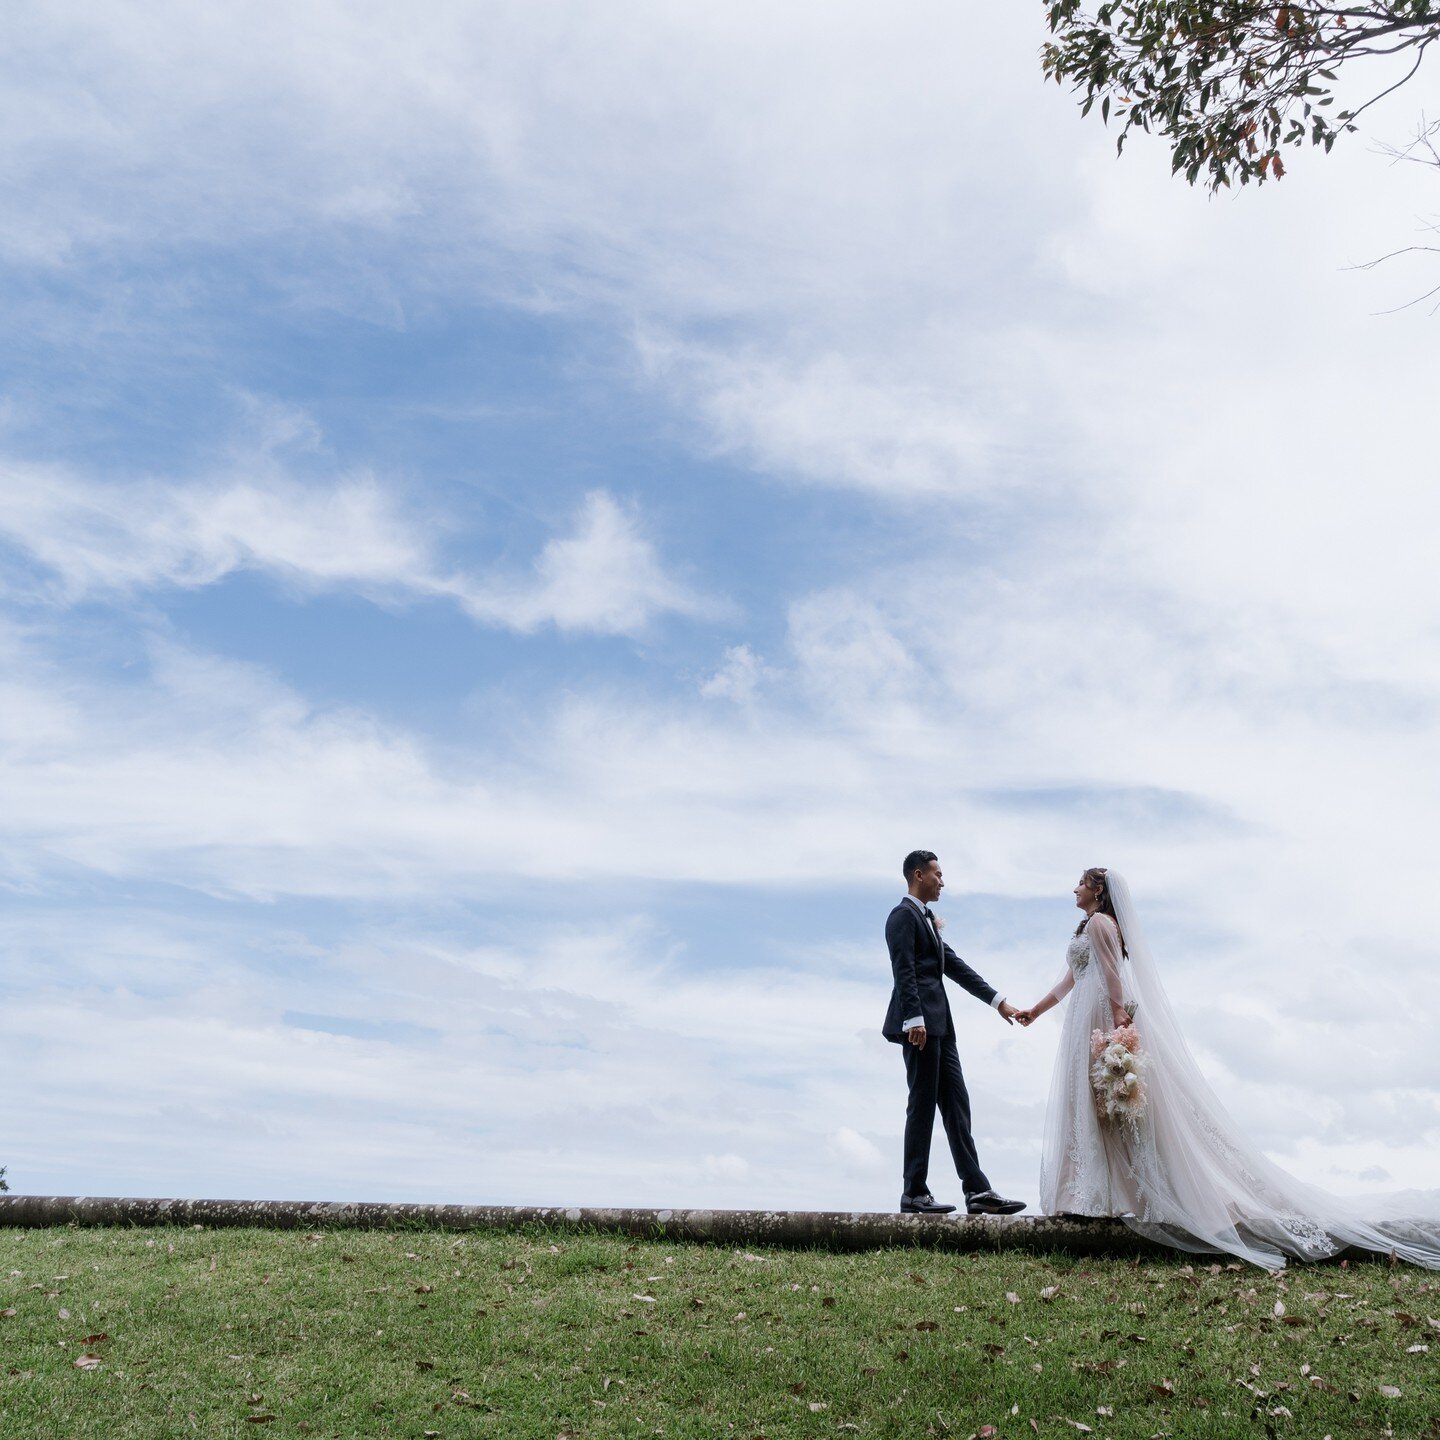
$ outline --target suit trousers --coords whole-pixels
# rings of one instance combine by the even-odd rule
[[[966,1197],[992,1188],[980,1166],[971,1129],[970,1103],[953,1034],[930,1037],[922,1051],[905,1040],[903,1047],[909,1092],[904,1135],[904,1194],[913,1196],[927,1192],[929,1159],[937,1107]]]

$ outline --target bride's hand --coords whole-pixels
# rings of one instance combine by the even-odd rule
[[[1037,1018],[1032,1009],[1023,1009],[1015,1012],[1014,1020],[1023,1027],[1028,1027]]]
[[[1132,1016],[1122,1007],[1114,1007],[1112,1011],[1112,1018],[1115,1029],[1129,1027],[1133,1023]]]

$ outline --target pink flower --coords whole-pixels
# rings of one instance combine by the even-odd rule
[[[1106,1047],[1108,1038],[1098,1029],[1094,1029],[1092,1033],[1090,1047],[1092,1059],[1098,1059]]]

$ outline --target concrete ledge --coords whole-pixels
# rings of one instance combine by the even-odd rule
[[[1063,1220],[1055,1217],[920,1216],[891,1213],[477,1206],[356,1202],[250,1201],[0,1195],[0,1227],[36,1228],[68,1225],[145,1227],[170,1226],[251,1227],[312,1230],[363,1229],[513,1230],[530,1227],[729,1244],[856,1250],[916,1245],[958,1251],[1017,1249],[1095,1255],[1174,1255],[1171,1251],[1136,1234],[1118,1220]]]

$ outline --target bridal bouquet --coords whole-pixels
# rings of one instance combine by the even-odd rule
[[[1091,1080],[1098,1108],[1103,1117],[1114,1122],[1137,1126],[1146,1109],[1147,1094],[1143,1079],[1146,1063],[1138,1035],[1132,1025],[1108,1031],[1093,1030],[1091,1040]]]

